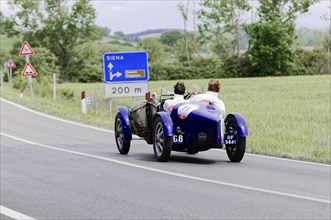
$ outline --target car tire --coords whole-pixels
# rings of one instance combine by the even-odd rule
[[[154,153],[156,160],[160,162],[164,162],[168,161],[169,158],[171,153],[173,141],[171,136],[166,135],[165,132],[164,125],[163,125],[161,117],[156,117],[153,124],[153,145]]]
[[[117,147],[120,154],[128,154],[128,153],[130,149],[130,141],[125,141],[124,137],[123,124],[122,122],[120,113],[117,113],[116,117],[115,118],[115,138]]]
[[[226,151],[229,159],[233,162],[240,162],[243,158],[245,153],[246,143],[246,137],[243,137],[238,134],[238,129],[237,131],[238,125],[236,119],[233,117],[228,117],[226,121],[226,132],[228,133],[232,133],[237,136],[237,141],[235,145],[226,145]]]

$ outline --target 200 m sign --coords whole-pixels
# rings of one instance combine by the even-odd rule
[[[127,97],[144,96],[148,91],[148,84],[147,82],[139,83],[113,83],[105,84],[105,96],[106,98],[119,97]]]
[[[130,89],[131,88],[127,87],[122,88],[124,87],[120,87],[116,88],[118,87],[113,87],[112,90],[112,94],[116,94],[129,93],[130,91]],[[134,89],[138,92],[142,89],[139,88]]]

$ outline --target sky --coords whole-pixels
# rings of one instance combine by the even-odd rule
[[[183,29],[184,25],[183,19],[180,12],[177,8],[178,3],[182,3],[186,5],[186,0],[91,0],[96,10],[97,15],[96,24],[102,27],[107,27],[111,29],[111,33],[118,31],[124,32],[125,34],[141,32],[149,29],[168,28],[179,29]],[[329,28],[329,22],[321,19],[322,14],[324,14],[330,18],[330,10],[331,0],[322,0],[317,4],[311,6],[309,13],[299,16],[296,23],[298,28],[303,27],[320,29],[321,28]],[[1,11],[7,16],[12,13],[7,4],[7,0],[1,0]],[[188,29],[193,31],[193,20],[191,15],[188,24]],[[198,4],[199,0],[195,0],[195,9],[199,8]],[[246,15],[243,19],[251,20],[251,15]],[[192,9],[193,5],[191,0],[190,6]],[[250,1],[253,5],[255,1]]]

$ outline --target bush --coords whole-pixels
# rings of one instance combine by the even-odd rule
[[[329,62],[328,54],[322,50],[314,50],[310,51],[310,50],[297,49],[295,52],[296,58],[293,69],[293,73],[290,75],[315,75],[328,74],[329,72],[328,66],[330,61]]]
[[[190,79],[213,78],[222,78],[226,77],[224,71],[222,70],[222,66],[219,60],[207,59],[200,59],[192,61],[190,67],[186,62],[180,63],[175,63],[171,64],[165,63],[150,63],[150,80],[167,80],[186,79]]]
[[[18,89],[23,89],[23,90],[28,87],[29,83],[28,85],[28,81],[27,77],[16,77],[15,80],[13,78],[13,88]]]
[[[74,99],[74,91],[69,89],[59,89],[59,91],[58,91],[60,95],[61,96],[68,100],[70,100]]]

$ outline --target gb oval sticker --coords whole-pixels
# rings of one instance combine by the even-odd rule
[[[178,114],[179,118],[184,119],[192,112],[195,110],[196,110],[200,107],[199,106],[191,104],[184,104],[186,105],[181,105],[178,109]]]

